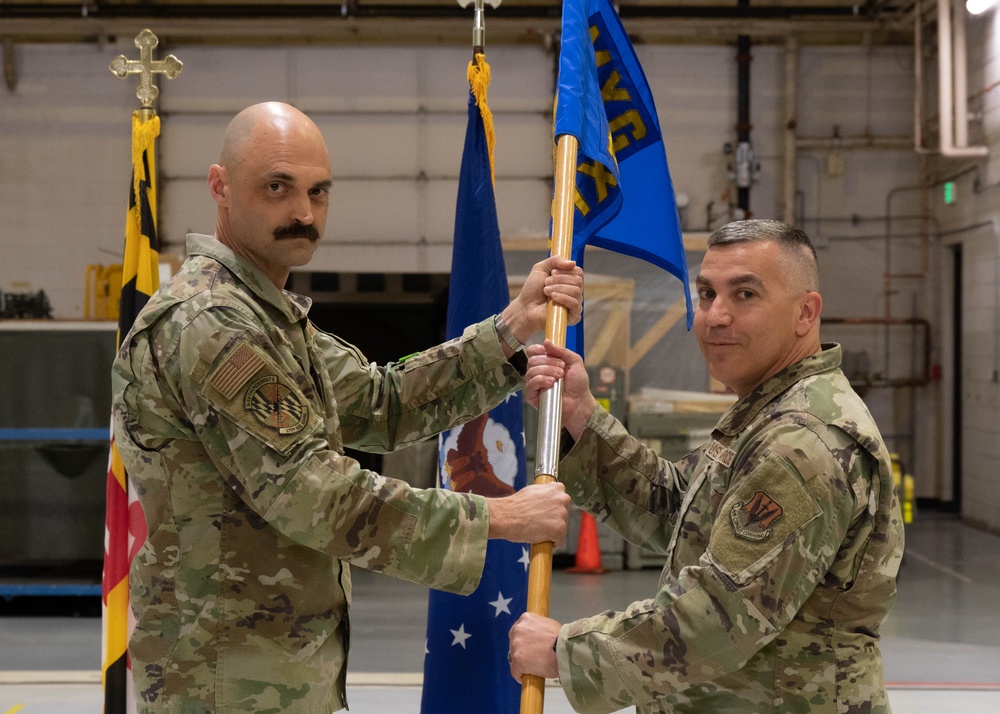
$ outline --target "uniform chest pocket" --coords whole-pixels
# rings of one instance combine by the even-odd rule
[[[670,558],[676,573],[686,565],[698,561],[708,547],[719,507],[726,495],[726,486],[729,480],[730,468],[710,458],[703,453],[691,471],[692,475],[679,512],[672,539]]]

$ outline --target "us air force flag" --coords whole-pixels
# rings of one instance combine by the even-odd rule
[[[518,712],[521,687],[510,675],[506,657],[509,629],[526,608],[528,546],[492,539],[488,544],[484,573],[477,591],[467,597],[432,590],[430,595],[421,711],[425,714]],[[502,310],[509,303],[509,292],[499,234],[492,177],[492,120],[485,102],[489,68],[480,54],[470,66],[469,76],[473,91],[469,100],[469,115],[459,183],[447,323],[447,338],[458,336],[468,326]],[[522,401],[519,393],[479,418],[441,435],[439,457],[441,487],[495,497],[510,494],[526,485]]]
[[[562,34],[554,135],[571,134],[579,139],[572,258],[582,267],[585,245],[593,245],[648,261],[674,274],[683,283],[689,330],[693,317],[686,262],[676,204],[655,105],[646,79],[625,30],[608,0],[566,0],[563,5]],[[582,324],[568,328],[567,344],[583,355]]]

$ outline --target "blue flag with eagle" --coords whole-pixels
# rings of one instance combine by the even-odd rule
[[[561,49],[553,136],[574,135],[579,141],[577,168],[572,259],[583,267],[585,247],[589,244],[644,260],[673,273],[683,284],[689,330],[692,324],[693,312],[680,224],[662,136],[652,95],[639,61],[618,16],[608,0],[565,0],[563,6]],[[583,355],[582,322],[569,328],[566,345]]]
[[[483,576],[477,590],[467,597],[436,591],[430,592],[421,710],[424,714],[511,713],[519,711],[521,687],[510,675],[506,658],[509,629],[526,608],[529,551],[526,545],[492,539],[488,544]],[[447,338],[460,336],[465,327],[501,311],[510,301],[495,204],[492,155],[493,137],[492,118],[485,101],[490,72],[483,55],[469,65],[470,92],[467,129],[459,181],[447,321]],[[518,393],[481,417],[439,436],[439,475],[441,488],[496,497],[510,494],[526,485],[522,400]]]

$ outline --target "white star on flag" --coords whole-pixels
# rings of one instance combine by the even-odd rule
[[[524,569],[526,573],[529,569],[530,561],[530,556],[528,548],[522,548],[522,556],[517,562],[524,564]]]
[[[465,633],[464,628],[464,623],[460,625],[459,630],[450,630],[454,638],[451,646],[461,645],[463,649],[466,649],[466,640],[470,638],[472,634]]]
[[[489,602],[490,605],[494,606],[496,610],[495,617],[498,617],[501,612],[512,614],[508,606],[512,599],[513,598],[504,598],[502,592],[498,591],[498,596],[497,600]]]

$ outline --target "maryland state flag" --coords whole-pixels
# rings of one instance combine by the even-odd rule
[[[102,594],[103,606],[103,655],[102,678],[105,697],[104,714],[122,714],[135,710],[127,645],[133,623],[129,606],[129,569],[132,558],[147,537],[145,519],[140,505],[128,488],[127,476],[116,447],[113,432],[106,492],[106,528]],[[131,328],[137,315],[159,285],[159,243],[156,231],[156,217],[154,147],[160,128],[159,118],[155,116],[144,122],[137,111],[132,116],[132,181],[125,232],[125,242],[117,346]]]
[[[693,316],[686,262],[674,192],[653,97],[636,54],[618,16],[608,0],[565,0],[563,6],[562,33],[554,128],[555,138],[567,134],[579,139],[572,257],[582,268],[585,248],[589,244],[635,257],[666,269],[683,283],[687,312],[687,325],[690,330]],[[567,345],[583,355],[582,322],[568,328]]]
[[[421,711],[425,714],[510,713],[519,711],[521,687],[510,675],[506,657],[509,629],[526,608],[528,548],[522,544],[493,540],[488,545],[483,575],[478,589],[467,597],[436,591],[430,593]],[[490,69],[481,53],[469,67],[470,92],[467,129],[459,183],[447,321],[447,338],[459,336],[465,327],[502,310],[509,303],[509,290],[501,245],[494,197],[492,152],[493,138],[492,117],[485,101]],[[508,495],[526,485],[522,401],[517,393],[485,415],[441,435],[439,453],[440,486],[454,490],[494,497]]]

